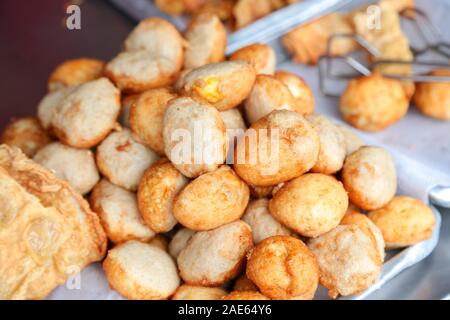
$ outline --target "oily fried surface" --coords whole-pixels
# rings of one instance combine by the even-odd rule
[[[75,274],[88,264],[101,259],[105,253],[106,245],[105,235],[96,215],[89,208],[87,202],[66,183],[57,179],[51,172],[28,159],[19,149],[1,145],[0,150],[0,299],[43,299],[58,285],[64,282],[68,276]]]

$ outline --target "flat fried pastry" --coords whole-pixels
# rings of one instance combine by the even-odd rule
[[[88,264],[99,260],[104,256],[106,247],[106,238],[97,216],[90,210],[86,201],[66,183],[56,178],[54,174],[28,159],[19,149],[1,145],[0,150],[0,299],[43,299],[57,286],[65,282],[68,277],[77,273]]]

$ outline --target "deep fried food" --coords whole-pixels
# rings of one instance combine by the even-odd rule
[[[103,178],[95,187],[91,195],[90,201],[92,209],[98,214],[108,237],[112,242],[117,243],[133,240],[149,241],[156,233],[145,224],[139,212],[135,194],[111,183]]]
[[[37,119],[33,117],[17,118],[10,122],[3,132],[0,139],[0,143],[20,148],[28,157],[33,157],[39,149],[51,142],[51,139],[42,127]]]
[[[379,245],[373,235],[368,229],[357,224],[339,225],[329,232],[310,240],[308,246],[317,259],[320,269],[320,283],[324,286],[329,289],[329,296],[335,298],[339,295],[346,296],[360,293],[376,282],[381,271],[383,262],[383,258],[380,254]]]
[[[266,239],[259,243],[251,252],[248,258],[246,273],[250,280],[255,283],[260,290],[262,294],[272,299],[284,299],[309,300],[313,298],[317,288],[319,280],[319,267],[315,258],[308,248],[301,240],[288,236],[275,236]]]
[[[239,220],[210,231],[197,232],[189,241],[186,247],[182,250],[177,259],[178,265],[182,279],[188,284],[206,286],[213,286],[222,284],[238,275],[243,265],[246,255],[253,245],[251,230],[247,224]]]
[[[144,243],[132,240],[124,243],[115,247],[109,251],[107,256],[103,263],[103,268],[109,283],[112,288],[128,299],[147,300],[161,300],[169,298],[175,291],[180,283],[180,279],[178,275],[176,265],[168,253],[158,247]]]
[[[176,220],[189,229],[199,231],[213,229],[229,223],[238,219],[243,215],[249,200],[249,188],[236,174],[230,167],[223,165],[215,171],[204,174],[194,180],[185,187],[175,198],[173,205],[173,213]]]
[[[57,286],[65,282],[68,277],[76,274],[87,265],[103,258],[106,247],[106,237],[96,214],[91,211],[86,201],[65,182],[58,179],[48,170],[30,161],[19,149],[1,145],[0,150],[0,286],[0,299],[43,299]]]
[[[337,226],[345,214],[348,207],[348,196],[341,182],[331,176],[313,173],[303,175],[284,184],[279,191],[276,192],[269,204],[269,209],[271,213],[276,219],[289,228],[306,237],[316,237],[329,231]]]
[[[434,228],[436,223],[434,214],[431,209],[419,200],[405,196],[396,196],[386,205],[380,209],[369,212],[369,217],[377,226],[382,232],[387,248],[396,248],[409,246],[425,240],[431,237]]]

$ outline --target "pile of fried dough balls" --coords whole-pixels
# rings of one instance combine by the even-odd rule
[[[379,147],[367,146],[349,129],[335,125],[324,116],[314,113],[314,97],[308,85],[300,77],[285,71],[275,71],[275,55],[271,47],[257,43],[241,49],[226,60],[224,53],[226,42],[223,26],[217,16],[206,14],[196,17],[184,37],[167,21],[157,18],[144,19],[126,38],[122,52],[107,63],[91,59],[70,60],[57,67],[50,77],[47,94],[39,104],[37,118],[17,119],[7,127],[1,142],[19,147],[30,157],[90,199],[91,208],[98,214],[110,242],[110,249],[103,263],[104,272],[112,288],[129,299],[313,299],[319,283],[327,288],[331,297],[354,295],[361,292],[376,282],[382,268],[386,249],[410,246],[431,237],[435,223],[431,209],[421,202],[406,196],[396,196],[397,180],[394,160],[387,151]],[[177,131],[193,133],[199,128],[215,133],[181,141]],[[193,151],[190,161],[177,160],[177,149]],[[207,153],[207,158],[195,158],[195,151]],[[254,155],[249,150],[256,150],[256,161],[246,161]],[[257,132],[253,141],[247,132]],[[228,129],[237,129],[238,134],[230,134]],[[279,134],[267,139],[275,130]]]

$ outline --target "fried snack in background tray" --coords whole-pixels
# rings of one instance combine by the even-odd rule
[[[283,44],[287,51],[292,54],[294,61],[298,63],[309,64],[316,64],[320,56],[326,53],[327,42],[331,35],[335,33],[353,33],[353,28],[350,21],[346,15],[335,13],[328,15],[309,23],[299,26],[285,35],[282,39]],[[332,45],[331,52],[334,55],[345,55],[358,47],[352,39],[339,39]]]
[[[43,299],[57,286],[65,282],[68,277],[76,274],[87,265],[103,258],[106,248],[106,237],[96,214],[90,210],[86,201],[66,183],[58,179],[49,171],[29,160],[19,149],[1,145],[0,150],[0,282],[0,299]]]

